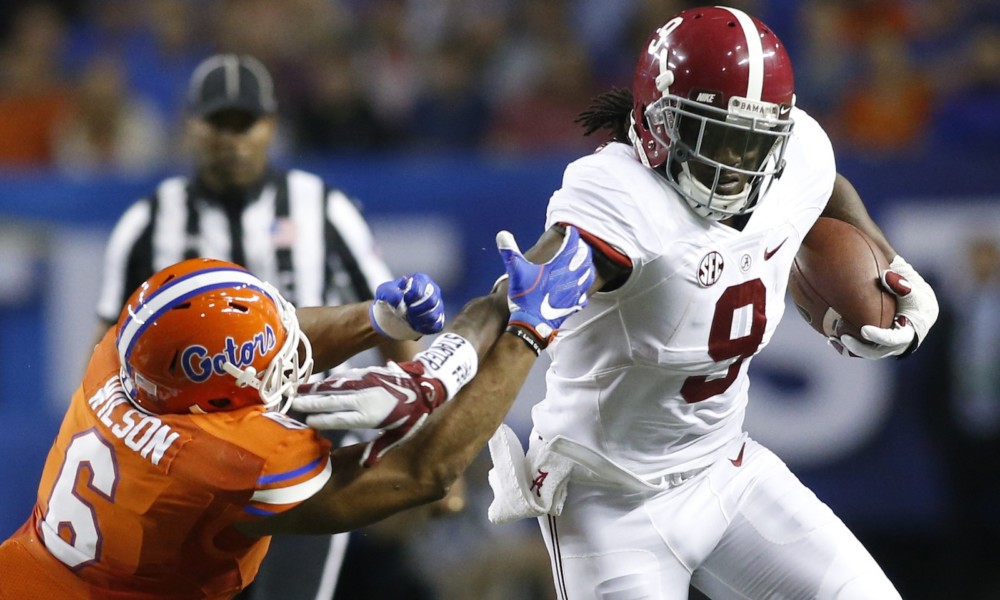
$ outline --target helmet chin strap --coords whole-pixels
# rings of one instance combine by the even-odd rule
[[[681,164],[681,170],[677,177],[677,186],[681,194],[695,212],[702,217],[714,220],[723,220],[742,213],[748,203],[751,189],[750,182],[745,183],[743,188],[740,192],[730,195],[724,195],[714,192],[691,175],[687,162]]]

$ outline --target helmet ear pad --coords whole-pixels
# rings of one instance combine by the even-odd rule
[[[253,405],[275,405],[293,388],[299,376],[311,372],[311,355],[307,351],[305,365],[298,365],[298,347],[302,337],[292,308],[272,287],[233,263],[208,259],[192,259],[169,267],[151,277],[132,295],[120,315],[116,331],[116,343],[121,364],[121,380],[126,392],[138,406],[152,413],[161,414],[233,410]]]

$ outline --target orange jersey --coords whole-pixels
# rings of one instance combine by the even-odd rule
[[[207,414],[153,415],[138,410],[126,397],[118,378],[119,363],[112,333],[99,343],[81,385],[75,393],[44,468],[33,513],[27,523],[0,547],[0,598],[229,598],[253,581],[271,538],[253,539],[241,535],[232,525],[288,510],[315,494],[330,477],[329,443],[298,421],[257,407]]]

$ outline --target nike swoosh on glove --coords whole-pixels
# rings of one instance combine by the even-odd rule
[[[545,263],[535,264],[527,260],[522,254],[513,235],[506,231],[497,233],[496,242],[509,278],[508,295],[508,306],[510,311],[509,326],[530,333],[539,348],[545,348],[554,338],[559,328],[568,317],[584,308],[587,302],[587,293],[595,278],[590,247],[580,237],[576,228],[567,227],[563,242],[555,256]]]
[[[364,466],[372,466],[388,451],[409,439],[424,423],[431,412],[455,396],[462,387],[475,376],[478,368],[478,354],[470,342],[453,331],[440,334],[431,346],[415,355],[412,361],[400,363],[389,362],[386,366],[355,369],[320,382],[301,385],[291,407],[308,414],[306,424],[316,429],[384,429],[380,435],[368,443],[361,459]]]
[[[444,304],[438,284],[426,273],[413,273],[415,274],[380,284],[376,290],[374,301],[369,310],[371,324],[381,335],[397,340],[415,340],[424,335],[438,333],[444,328],[445,318]]]
[[[835,338],[830,340],[831,345],[842,354],[846,352],[867,359],[879,359],[891,356],[907,356],[918,348],[939,316],[939,305],[932,287],[898,254],[881,275],[881,285],[897,297],[897,311],[892,328],[883,328],[867,325],[861,328],[861,335],[868,343],[846,335],[840,338],[840,349]]]
[[[439,380],[426,376],[425,366],[419,360],[401,363],[389,362],[386,366],[352,370],[343,375],[312,384],[300,386],[298,395],[293,402],[293,408],[304,413],[313,413],[306,417],[306,424],[317,429],[357,429],[362,428],[385,429],[383,434],[368,442],[361,458],[362,465],[371,466],[387,452],[408,439],[420,428],[432,411],[447,400],[446,390]]]

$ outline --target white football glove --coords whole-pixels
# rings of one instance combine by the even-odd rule
[[[830,342],[836,351],[868,359],[879,359],[891,356],[904,356],[913,352],[922,342],[938,317],[939,307],[933,288],[898,254],[890,264],[890,268],[881,274],[882,286],[897,297],[897,311],[892,328],[881,328],[869,325],[861,327],[861,335],[867,343],[845,334],[838,340],[831,338]]]
[[[471,343],[453,332],[441,334],[430,347],[416,355],[412,361],[400,363],[389,362],[386,366],[351,370],[320,382],[300,385],[292,405],[297,411],[308,413],[306,424],[317,429],[344,429],[375,428],[384,430],[382,434],[367,444],[362,457],[362,465],[371,466],[387,452],[410,438],[424,423],[433,410],[453,398],[464,385],[474,377],[478,366],[478,355]]]

